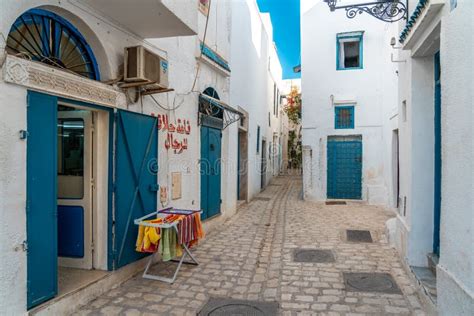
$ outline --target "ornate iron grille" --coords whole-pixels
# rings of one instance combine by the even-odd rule
[[[59,68],[64,69],[90,79],[99,80],[100,78],[98,67],[92,51],[85,40],[76,28],[66,20],[58,15],[51,12],[39,9],[31,9],[17,18],[10,30],[7,40],[7,51],[8,53],[40,62]]]

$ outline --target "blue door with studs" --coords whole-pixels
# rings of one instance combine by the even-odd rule
[[[139,228],[133,223],[135,219],[157,210],[157,199],[158,183],[157,179],[158,163],[157,159],[158,141],[157,118],[119,109],[116,118],[115,186],[115,223],[114,228],[115,232],[114,245],[114,267],[118,268],[144,257],[144,255],[135,251],[135,244]]]
[[[328,138],[327,149],[327,198],[332,199],[362,199],[362,140],[361,136],[333,136]]]
[[[54,297],[57,293],[57,152],[57,97],[29,91],[27,103],[27,191],[26,212],[27,238],[25,246],[27,253],[27,309],[31,308]]]
[[[200,164],[201,178],[201,200],[202,218],[204,219],[212,217],[220,213],[221,199],[221,144],[222,130],[205,126],[201,126],[201,160]]]

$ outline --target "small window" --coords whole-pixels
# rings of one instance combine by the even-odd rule
[[[363,56],[362,52],[363,42],[362,40],[363,36],[363,32],[351,32],[349,33],[341,33],[337,34],[337,70],[355,69],[359,69],[363,68]]]
[[[61,185],[58,186],[58,198],[65,199],[82,199],[84,195],[84,133],[85,127],[83,119],[66,119],[60,118],[57,123],[58,133],[58,181]]]
[[[354,106],[339,106],[335,107],[335,129],[353,129],[354,127]]]

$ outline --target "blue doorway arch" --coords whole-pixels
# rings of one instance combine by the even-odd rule
[[[217,107],[212,113],[199,113],[202,117],[201,122],[200,136],[201,142],[201,157],[200,161],[201,183],[201,201],[202,219],[206,219],[220,214],[221,210],[221,154],[223,110]],[[206,95],[219,101],[219,96],[214,88],[209,87],[202,92]]]
[[[13,24],[8,35],[7,42],[7,52],[72,72],[84,77],[95,80],[100,80],[99,68],[96,59],[92,50],[82,35],[74,25],[62,17],[52,12],[41,9],[30,9],[17,18]]]

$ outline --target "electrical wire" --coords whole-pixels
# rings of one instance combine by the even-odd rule
[[[173,99],[173,106],[172,108],[166,107],[161,104],[150,94],[150,96],[155,103],[161,108],[166,111],[174,111],[176,110],[184,104],[184,97],[195,92],[201,92],[199,91],[194,90],[196,85],[197,80],[200,70],[200,63],[197,63],[195,75],[193,82],[193,84],[190,91],[186,93],[176,93]],[[208,26],[209,22],[209,18],[211,11],[212,4],[212,0],[209,0],[209,8],[206,20],[202,43],[204,44],[201,48],[200,46],[200,52],[199,59],[201,59],[203,54],[203,50],[207,34]],[[183,98],[180,103],[176,106],[176,98],[178,96],[182,96]]]

